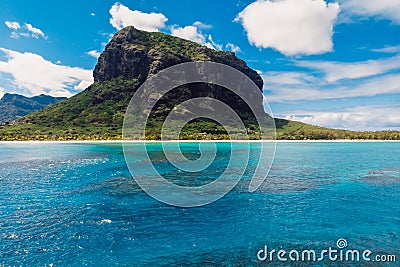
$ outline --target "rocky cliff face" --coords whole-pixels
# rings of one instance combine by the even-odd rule
[[[95,129],[107,127],[120,132],[123,123],[124,115],[130,100],[136,91],[147,78],[168,67],[181,63],[199,61],[211,61],[228,65],[240,71],[252,79],[261,92],[263,85],[263,81],[257,72],[248,67],[244,61],[238,58],[231,52],[213,50],[193,42],[161,33],[151,33],[137,30],[133,27],[127,27],[118,32],[109,43],[100,57],[93,73],[95,83],[82,92],[66,100],[23,118],[21,122],[36,124],[48,127],[62,127],[72,129],[81,127]],[[227,89],[215,85],[205,84],[191,84],[176,88],[162,97],[151,116],[153,121],[149,124],[159,128],[159,122],[168,115],[175,106],[189,99],[205,96],[214,98],[222,101],[233,108],[237,114],[243,118],[246,125],[246,119],[252,123],[251,114],[246,104],[236,95]],[[257,99],[257,108],[263,110],[261,94],[252,99]],[[210,132],[215,129],[214,125],[208,124],[210,130],[204,130],[204,126],[195,128],[201,131]]]
[[[200,45],[196,43],[161,33],[151,33],[138,30],[131,26],[118,32],[112,39],[99,58],[98,63],[94,71],[94,80],[97,82],[103,82],[121,76],[125,79],[131,79],[135,78],[143,82],[148,76],[156,73],[163,69],[180,63],[196,61],[212,61],[228,65],[242,72],[252,79],[261,90],[263,86],[263,81],[256,71],[250,69],[244,61],[236,57],[234,53],[223,51],[216,51]]]

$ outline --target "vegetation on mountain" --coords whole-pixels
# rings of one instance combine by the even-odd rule
[[[180,63],[199,61],[211,61],[225,64],[239,70],[253,80],[261,92],[263,87],[263,81],[257,72],[248,67],[244,61],[238,58],[232,52],[216,51],[196,43],[161,33],[151,33],[137,30],[133,27],[128,27],[118,32],[112,39],[99,58],[93,74],[95,82],[85,90],[70,98],[30,114],[18,120],[15,124],[0,126],[0,140],[96,140],[121,139],[123,121],[125,112],[132,97],[141,84],[148,78],[161,70]],[[215,98],[229,105],[242,119],[247,129],[250,139],[259,139],[260,135],[258,126],[251,111],[235,94],[219,86],[207,84],[191,84],[176,88],[162,97],[151,114],[148,122],[146,139],[159,139],[161,126],[167,115],[180,103],[192,98],[205,96]],[[382,132],[358,132],[329,129],[281,119],[275,119],[277,130],[277,139],[299,140],[310,139],[387,139],[400,140],[400,133],[388,131]],[[227,139],[228,135],[224,128],[216,122],[206,119],[196,119],[187,124],[183,129],[180,136],[181,139]],[[263,108],[261,98],[257,108]]]
[[[292,121],[281,119],[275,119],[276,128],[277,136],[276,135],[277,140],[400,140],[400,131],[354,131],[339,129],[333,129],[316,126],[294,121]]]
[[[61,127],[51,127],[32,124],[17,124],[19,125],[0,126],[0,140],[5,141],[11,141],[18,140],[20,141],[33,140],[118,140],[122,139],[122,128],[118,126],[97,126],[97,125]],[[363,132],[335,129],[330,129],[297,122],[280,119],[275,119],[277,128],[276,130],[277,136],[277,140],[400,140],[400,131],[385,131]],[[198,121],[185,127],[180,135],[181,139],[194,140],[223,140],[228,139],[227,134],[223,131],[222,126],[216,128],[214,123],[212,123],[206,121]],[[147,140],[154,140],[160,137],[157,135],[148,134]]]
[[[65,99],[62,97],[58,97],[58,98],[46,95],[41,95],[33,97],[27,97],[20,95],[16,94],[12,94],[6,93],[0,100],[0,123],[10,123],[18,118],[39,110],[45,107]]]

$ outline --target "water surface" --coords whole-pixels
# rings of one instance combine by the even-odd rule
[[[278,143],[275,161],[268,179],[255,193],[249,193],[246,186],[254,167],[251,162],[243,180],[231,193],[214,203],[200,208],[176,208],[162,204],[145,194],[132,179],[125,162],[121,144],[107,143],[77,143],[27,144],[4,143],[0,145],[0,265],[11,266],[75,266],[79,265],[98,266],[121,265],[172,266],[191,265],[204,266],[237,266],[266,265],[257,261],[257,251],[267,245],[274,248],[316,249],[334,246],[339,238],[345,238],[351,248],[372,250],[376,253],[400,254],[400,143],[391,142],[363,143],[325,143]],[[219,159],[205,171],[199,174],[182,173],[166,162],[160,151],[161,145],[151,144],[153,164],[171,181],[183,185],[200,185],[216,179],[226,164],[226,157],[229,153],[227,144],[217,144]],[[197,144],[186,143],[183,148],[188,158],[197,159]],[[135,153],[134,144],[131,152]]]

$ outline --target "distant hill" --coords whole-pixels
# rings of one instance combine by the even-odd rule
[[[231,52],[213,50],[193,42],[158,32],[152,32],[140,31],[131,26],[123,29],[114,35],[99,58],[93,73],[95,82],[85,90],[72,97],[18,119],[16,124],[8,126],[0,126],[0,140],[66,140],[87,139],[91,140],[120,139],[125,112],[134,93],[147,78],[166,68],[180,63],[200,61],[210,61],[224,64],[233,67],[249,77],[257,86],[262,93],[263,81],[259,74]],[[259,138],[259,129],[252,114],[240,98],[225,88],[210,84],[189,84],[174,89],[162,97],[152,112],[147,125],[146,139],[159,139],[161,126],[165,118],[176,105],[192,98],[208,96],[221,101],[230,106],[240,117],[248,130],[250,138],[255,139]],[[294,139],[298,140],[309,139],[400,139],[400,132],[391,132],[363,133],[341,130],[329,129],[281,119],[275,119],[278,139]],[[213,121],[205,119],[196,119],[187,124],[184,128],[180,137],[184,139],[227,139],[225,128]],[[263,109],[263,99],[257,97],[257,109]],[[267,113],[264,118],[272,119]]]
[[[0,100],[0,123],[10,122],[15,120],[20,117],[25,116],[33,112],[41,109],[65,99],[66,98],[58,97],[58,98],[46,95],[41,95],[33,97],[26,97],[21,95],[15,94],[10,94],[6,93]]]
[[[283,119],[275,118],[276,130],[277,135],[275,137],[279,140],[400,140],[400,131],[373,131],[375,132],[367,131],[363,132],[339,129],[334,129],[317,126],[312,125],[300,122],[287,120]]]

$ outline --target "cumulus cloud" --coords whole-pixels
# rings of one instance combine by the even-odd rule
[[[153,32],[158,32],[162,28],[164,28],[167,20],[167,17],[160,13],[146,13],[136,10],[131,10],[127,7],[119,3],[115,3],[108,12],[112,15],[111,16],[110,22],[112,26],[118,30],[128,26],[133,26],[138,29]]]
[[[240,22],[247,33],[247,37],[250,43],[261,48],[272,48],[286,55],[308,55],[325,53],[333,50],[332,36],[333,34],[333,26],[341,9],[338,3],[327,3],[323,0],[281,0],[277,1],[265,0],[259,0],[249,5],[241,12],[237,16],[235,21]]]
[[[378,0],[374,1],[362,0],[341,0],[341,2],[343,9],[347,14],[359,16],[374,17],[382,19],[388,19],[398,24],[400,23],[400,1],[396,0]]]
[[[18,22],[14,21],[15,22],[7,21],[6,20],[5,25],[10,29],[17,30],[21,28],[20,24]]]
[[[208,47],[212,49],[221,50],[223,46],[214,42],[212,36],[208,34],[203,34],[198,27],[199,23],[202,23],[200,22],[196,22],[192,25],[183,27],[179,27],[175,26],[171,27],[171,35],[195,42]]]
[[[27,52],[23,53],[3,48],[0,48],[0,51],[4,53],[8,59],[5,61],[0,61],[0,73],[8,74],[12,76],[13,80],[12,84],[17,92],[29,96],[42,94],[46,94],[54,96],[63,96],[68,97],[84,89],[93,82],[92,71],[79,68],[60,65],[55,64],[45,59],[41,56],[36,54]]]
[[[174,28],[174,26],[171,30],[171,34],[174,36],[189,40],[196,42],[200,44],[205,44],[206,42],[206,37],[197,30],[199,29],[195,26],[188,26],[184,27],[178,27]]]
[[[95,58],[98,58],[100,55],[102,53],[96,50],[90,50],[92,51],[88,51],[87,54],[87,55],[91,56]]]
[[[291,115],[280,115],[285,118],[285,119],[299,121],[310,124],[333,128],[337,128],[357,130],[400,130],[400,108],[399,106],[392,107],[384,106],[355,106],[342,111],[336,112],[302,111],[291,111]]]

